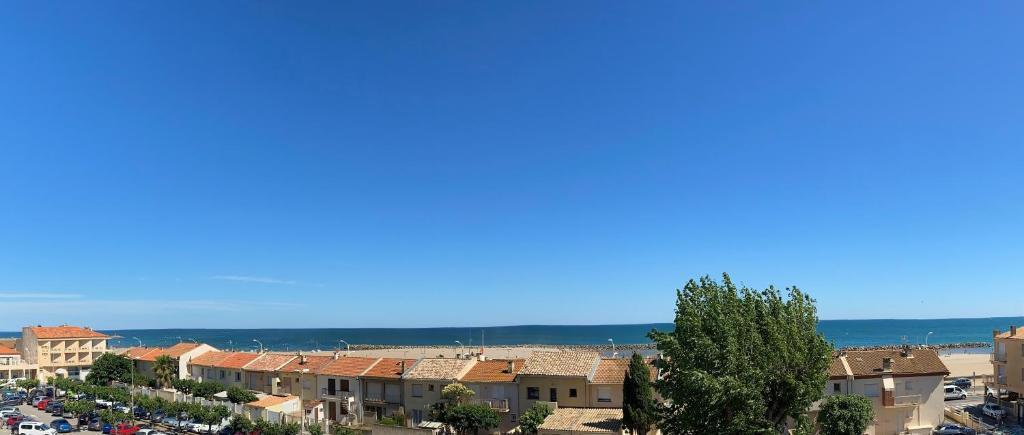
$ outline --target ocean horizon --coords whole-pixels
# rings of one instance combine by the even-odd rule
[[[673,323],[650,323],[645,324],[591,325],[529,325],[473,327],[395,328],[270,328],[248,329],[217,328],[143,329],[99,329],[105,333],[119,337],[109,340],[112,347],[137,346],[140,340],[144,346],[167,346],[182,341],[204,342],[219,348],[250,350],[259,348],[258,339],[265,348],[278,351],[338,349],[341,339],[352,345],[413,346],[457,346],[456,339],[467,347],[479,347],[481,343],[488,346],[543,345],[608,345],[609,337],[618,345],[651,343],[646,334],[653,330],[668,331],[673,328]],[[1010,324],[1024,325],[1024,317],[995,317],[991,318],[820,320],[818,330],[837,347],[874,346],[904,344],[948,344],[974,342],[991,342],[993,330],[1007,330]],[[0,336],[16,337],[20,331],[0,332]]]

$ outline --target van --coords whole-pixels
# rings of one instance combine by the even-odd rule
[[[952,400],[965,399],[966,395],[965,391],[959,387],[954,385],[944,385],[944,400]]]
[[[41,422],[24,422],[19,423],[18,430],[18,435],[56,435],[56,430]]]

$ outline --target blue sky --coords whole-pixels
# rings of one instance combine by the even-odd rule
[[[688,278],[726,271],[750,287],[799,285],[818,299],[821,318],[926,318],[1022,315],[1020,266],[1024,260],[1024,59],[1020,55],[1020,3],[909,2],[869,5],[797,2],[514,2],[140,2],[8,4],[0,22],[0,278],[0,331],[32,323],[78,322],[96,327],[337,327],[635,323],[671,320],[675,290]]]

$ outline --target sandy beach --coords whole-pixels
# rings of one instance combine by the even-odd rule
[[[419,347],[353,350],[340,352],[340,355],[370,357],[406,358],[411,359],[429,357],[453,357],[463,350],[457,347],[447,346],[443,347]],[[484,347],[484,354],[489,358],[525,358],[537,351],[551,351],[560,350],[560,347]],[[332,355],[334,351],[322,351],[318,352],[306,351],[306,355]],[[465,352],[479,352],[479,347],[467,348]]]
[[[993,374],[993,367],[989,359],[990,355],[987,353],[982,354],[956,354],[942,355],[941,359],[950,371],[950,377],[967,377],[989,375]]]

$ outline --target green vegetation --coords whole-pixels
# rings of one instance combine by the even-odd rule
[[[240,432],[247,433],[253,429],[253,423],[247,416],[243,415],[234,415],[230,421],[229,426],[235,433]]]
[[[154,364],[155,381],[160,388],[168,388],[172,386],[172,382],[177,377],[178,368],[174,359],[166,355],[162,355],[157,357]]]
[[[871,402],[867,397],[855,395],[835,395],[827,398],[822,405],[817,420],[821,435],[862,435],[873,418],[873,410]]]
[[[651,383],[649,366],[639,353],[633,353],[623,386],[623,425],[628,428],[632,434],[641,435],[646,434],[656,424],[657,414],[657,408]]]
[[[357,435],[357,432],[354,430],[341,424],[333,423],[330,427],[330,435]]]
[[[120,381],[126,383],[131,382],[132,374],[132,362],[125,356],[112,353],[104,353],[94,361],[91,369],[86,378],[87,382],[94,385],[108,386],[114,381]]]
[[[215,394],[225,390],[225,387],[221,384],[214,382],[195,382],[191,387],[191,392],[192,396],[201,397],[211,401]]]
[[[240,404],[249,403],[257,400],[256,395],[252,392],[248,390],[240,388],[236,386],[232,386],[227,389],[227,399],[233,403]]]
[[[16,381],[15,385],[19,388],[27,390],[31,390],[38,387],[40,383],[38,379],[21,379]]]
[[[530,435],[536,434],[539,426],[543,423],[547,416],[552,415],[552,409],[547,405],[543,403],[535,402],[528,410],[524,412],[520,418],[520,430],[524,433]]]
[[[677,294],[675,328],[672,332],[653,332],[649,335],[666,357],[658,363],[666,372],[665,378],[655,383],[658,392],[667,400],[660,415],[659,428],[665,433],[764,434],[783,432],[788,418],[803,426],[808,424],[806,414],[812,402],[821,398],[833,349],[816,330],[817,316],[813,299],[795,288],[788,289],[788,299],[772,286],[762,291],[735,287],[727,274],[721,284],[708,277],[690,281]]]
[[[453,427],[458,434],[463,435],[476,435],[480,429],[486,431],[497,427],[501,422],[501,417],[497,412],[485,404],[459,404],[450,409],[447,414],[445,423]]]

